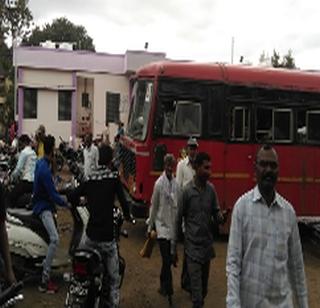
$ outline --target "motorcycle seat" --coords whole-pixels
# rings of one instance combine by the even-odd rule
[[[46,243],[49,243],[50,241],[48,234],[41,220],[38,216],[34,215],[32,210],[22,209],[12,209],[10,208],[6,210],[8,214],[20,220],[26,227],[30,229],[44,239]]]
[[[25,217],[32,216],[33,216],[33,212],[32,210],[28,210],[23,208],[8,208],[7,211],[9,214],[18,218],[23,217],[23,220]]]

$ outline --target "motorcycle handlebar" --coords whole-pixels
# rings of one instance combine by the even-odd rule
[[[23,286],[23,282],[21,281],[19,282],[14,284],[9,287],[0,294],[0,307],[2,307],[2,306],[6,307],[10,307],[11,306],[3,306],[6,305],[12,305],[16,303],[18,301],[23,299],[23,295],[21,294],[17,294],[22,290]]]

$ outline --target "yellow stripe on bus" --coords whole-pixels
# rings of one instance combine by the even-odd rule
[[[250,174],[246,173],[226,173],[225,176],[227,179],[246,179],[250,178]]]
[[[211,174],[211,178],[218,179],[249,179],[251,174],[247,173],[229,173],[215,172]],[[320,183],[320,178],[306,177],[307,178],[299,177],[279,177],[277,182],[296,183]],[[151,171],[148,175],[155,176],[160,176],[162,173],[162,171]]]
[[[320,178],[306,177],[307,178],[299,177],[279,177],[278,180],[280,182],[297,183],[320,183]]]

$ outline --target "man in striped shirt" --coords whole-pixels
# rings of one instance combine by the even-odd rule
[[[239,198],[235,205],[233,211],[228,248],[227,265],[226,269],[228,280],[227,307],[244,307],[248,308],[255,307],[268,308],[273,307],[282,308],[293,307],[293,291],[296,296],[298,307],[303,308],[308,307],[307,291],[302,251],[295,212],[291,204],[275,191],[279,167],[277,152],[270,145],[263,145],[257,153],[255,166],[257,181],[257,186]]]

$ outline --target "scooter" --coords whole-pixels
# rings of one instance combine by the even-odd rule
[[[38,217],[34,215],[32,211],[24,209],[11,209],[7,209],[7,229],[9,244],[15,272],[18,277],[26,279],[29,277],[36,277],[41,274],[43,262],[46,256],[50,240],[46,230]],[[78,246],[84,236],[89,216],[89,212],[85,206],[80,206],[75,208],[70,209],[73,220],[73,232],[69,247],[69,254],[66,254],[63,250],[58,248],[55,259],[53,261],[52,268],[55,269],[69,266],[71,262],[70,257]]]

